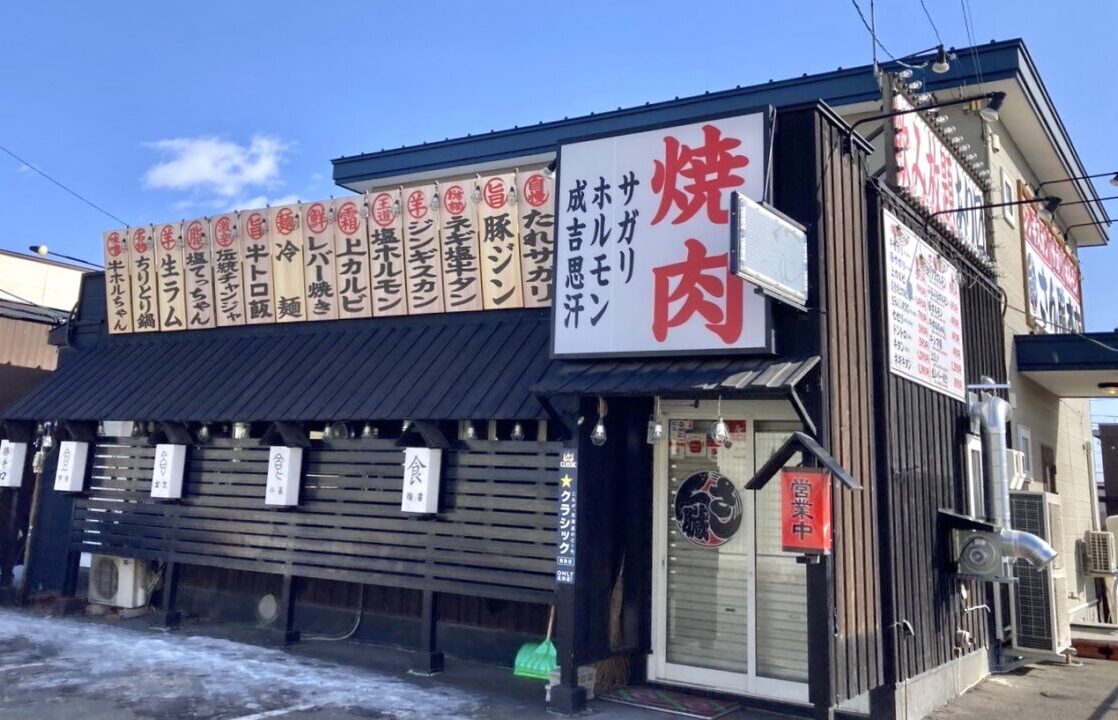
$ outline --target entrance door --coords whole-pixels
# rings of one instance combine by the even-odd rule
[[[781,401],[723,402],[721,408],[730,439],[721,446],[709,439],[709,431],[719,418],[716,403],[663,403],[665,436],[655,449],[654,508],[653,650],[648,669],[651,680],[788,700],[806,701],[806,602],[803,567],[795,563],[795,557],[780,551],[778,513],[779,483],[772,483],[760,494],[743,488],[754,472],[797,426],[791,408]]]

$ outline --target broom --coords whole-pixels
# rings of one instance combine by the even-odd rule
[[[514,665],[514,676],[549,681],[551,672],[558,667],[556,649],[551,640],[556,612],[555,606],[551,606],[545,640],[539,644],[529,643],[524,644],[517,653]]]

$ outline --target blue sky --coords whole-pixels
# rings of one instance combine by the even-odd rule
[[[315,199],[333,194],[329,158],[625,106],[869,62],[870,40],[850,0],[788,0],[781,2],[484,2],[183,2],[20,2],[7,6],[0,46],[0,143],[134,225],[289,199]],[[1118,170],[1111,118],[1118,116],[1118,101],[1110,77],[1118,4],[1108,0],[1053,3],[1028,0],[969,0],[976,41],[1024,37],[1088,171]],[[100,233],[116,223],[0,154],[0,211],[11,220],[0,233],[0,248],[18,250],[43,242],[59,252],[99,260]],[[1088,328],[1118,328],[1118,249],[1117,245],[1083,251]],[[883,0],[877,7],[879,37],[898,56],[938,44],[918,0]],[[946,46],[968,44],[961,1],[924,0]],[[1103,182],[1100,194],[1117,193]]]

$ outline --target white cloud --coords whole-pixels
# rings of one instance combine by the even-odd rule
[[[279,206],[297,203],[302,199],[293,194],[289,194],[278,197],[270,197],[266,195],[261,195],[239,200],[231,204],[223,203],[223,211],[246,210],[263,208],[268,205],[273,206]]]
[[[259,134],[253,136],[247,146],[213,137],[177,138],[161,140],[146,144],[162,154],[165,159],[150,168],[143,176],[147,187],[176,190],[191,190],[213,193],[225,198],[235,197],[248,187],[271,187],[282,184],[279,176],[280,166],[291,145],[271,136]]]

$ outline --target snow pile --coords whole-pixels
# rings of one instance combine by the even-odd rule
[[[460,690],[443,687],[421,687],[411,681],[290,655],[282,651],[198,636],[166,635],[57,618],[43,619],[0,609],[0,666],[14,667],[4,678],[4,696],[72,696],[107,699],[140,715],[165,716],[170,707],[178,717],[207,718],[215,720],[298,706],[347,709],[359,715],[395,718],[469,718],[481,700]],[[34,664],[16,674],[15,664]]]

